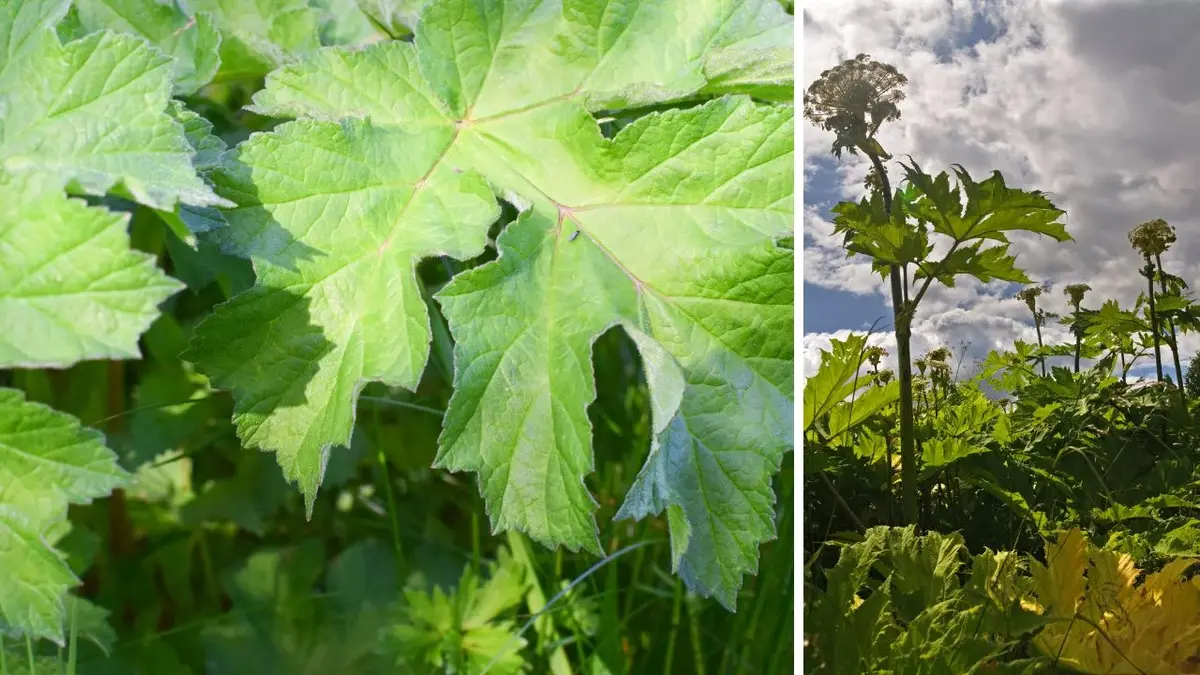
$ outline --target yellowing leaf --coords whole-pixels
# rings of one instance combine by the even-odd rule
[[[1046,546],[1047,565],[1031,561],[1034,588],[1046,615],[1057,619],[1036,636],[1033,642],[1040,652],[1079,672],[1111,675],[1134,674],[1166,675],[1187,672],[1200,649],[1200,583],[1182,577],[1194,561],[1176,559],[1157,573],[1149,575],[1139,587],[1135,582],[1141,573],[1128,555],[1088,545],[1077,527]]]

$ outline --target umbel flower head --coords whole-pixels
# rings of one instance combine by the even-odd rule
[[[887,350],[880,346],[872,345],[867,348],[864,353],[866,360],[876,367],[878,366],[882,358],[888,354]]]
[[[943,346],[942,346],[932,350],[927,354],[931,362],[946,363],[951,357],[951,353],[949,349]]]
[[[1138,225],[1129,232],[1128,239],[1133,247],[1147,257],[1151,256],[1160,255],[1168,249],[1176,240],[1175,229],[1162,219],[1154,219]]]
[[[1069,284],[1064,289],[1064,294],[1068,296],[1072,305],[1077,309],[1082,302],[1085,294],[1092,289],[1086,284]]]
[[[1016,294],[1016,297],[1024,301],[1032,313],[1036,311],[1036,299],[1045,292],[1044,286],[1031,286],[1023,289]]]
[[[951,365],[943,361],[931,361],[929,365],[930,369],[930,377],[933,382],[943,385],[949,382],[951,375]]]
[[[884,122],[900,119],[898,103],[904,99],[902,87],[908,80],[891,65],[874,61],[865,53],[823,72],[807,90],[804,97],[804,114],[814,125],[837,134],[831,150],[839,158],[844,149],[855,155],[859,146],[868,142]]]

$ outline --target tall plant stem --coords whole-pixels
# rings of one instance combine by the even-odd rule
[[[1153,281],[1155,268],[1150,255],[1146,253],[1145,257],[1146,265],[1142,271],[1147,280],[1149,305],[1151,324],[1152,329],[1157,381],[1162,383],[1163,377],[1161,350],[1160,344],[1161,340],[1156,308],[1155,291]]]
[[[1074,316],[1073,314],[1074,322],[1072,328],[1072,332],[1075,339],[1074,350],[1074,374],[1080,373],[1080,361],[1081,343],[1083,332],[1080,313],[1080,303],[1073,303]]]
[[[1042,334],[1040,329],[1041,325],[1041,319],[1035,310],[1034,314],[1035,324],[1035,328],[1037,336],[1039,348],[1039,351],[1044,348]],[[1039,360],[1042,376],[1046,376],[1045,356],[1039,356]]]
[[[1179,353],[1176,330],[1172,319],[1168,318],[1166,320],[1171,342],[1170,345],[1172,350],[1173,360],[1176,376],[1176,385],[1179,390],[1181,398],[1186,398],[1186,395],[1183,384],[1183,373]],[[1167,287],[1160,254],[1155,254],[1155,262],[1159,278],[1161,291],[1164,296],[1167,294]]]
[[[906,311],[907,307],[900,265],[892,265],[889,270],[894,320],[894,329],[897,341],[898,379],[900,391],[899,410],[901,469],[901,499],[904,524],[916,524],[919,516],[917,496],[917,468],[916,464],[911,353],[910,349],[911,329],[911,314]],[[863,148],[864,153],[869,157],[880,179],[885,215],[890,219],[892,207],[892,199],[890,182],[882,162],[876,153]]]

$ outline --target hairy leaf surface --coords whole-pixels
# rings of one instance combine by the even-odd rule
[[[692,586],[731,605],[743,574],[756,568],[757,545],[772,535],[770,478],[792,441],[792,251],[775,243],[792,232],[793,109],[730,96],[691,109],[646,115],[607,140],[589,111],[658,104],[704,92],[714,58],[730,69],[762,60],[764,50],[790,49],[790,21],[775,2],[474,2],[439,0],[424,7],[413,43],[387,42],[358,50],[328,49],[271,74],[253,109],[265,115],[306,118],[246,142],[238,156],[247,169],[218,176],[219,193],[238,202],[220,236],[228,249],[254,259],[260,285],[222,307],[200,327],[192,355],[219,385],[235,390],[238,428],[246,444],[276,451],[289,479],[299,480],[311,504],[330,446],[348,444],[357,392],[368,379],[413,388],[428,356],[428,322],[410,266],[419,258],[442,254],[465,259],[478,253],[497,214],[493,190],[523,210],[498,239],[499,259],[457,277],[438,296],[457,342],[455,384],[436,465],[477,472],[495,530],[518,528],[544,543],[599,551],[593,501],[582,479],[593,469],[588,405],[595,396],[590,344],[614,324],[640,335],[643,357],[655,373],[659,437],[621,515],[638,517],[674,508],[672,522],[688,536],[673,537],[682,572]],[[730,77],[721,91],[744,90]]]

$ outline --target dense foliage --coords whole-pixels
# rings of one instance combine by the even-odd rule
[[[804,391],[805,670],[812,673],[1192,673],[1200,663],[1200,578],[1190,574],[1200,550],[1200,418],[1193,366],[1184,386],[1177,336],[1197,329],[1200,312],[1184,280],[1166,271],[1163,256],[1177,237],[1172,226],[1156,218],[1131,228],[1131,263],[1141,258],[1145,290],[1131,308],[1110,300],[1089,309],[1087,284],[1060,285],[1072,311],[1061,318],[1045,309],[1050,284],[1035,285],[1007,251],[1012,236],[1044,235],[1068,245],[1061,212],[1043,193],[1010,187],[998,171],[979,182],[960,166],[932,177],[910,160],[900,164],[904,179],[889,197],[886,169],[868,180],[869,197],[833,207],[836,232],[842,235],[848,256],[868,256],[883,279],[899,277],[894,330],[899,346],[924,294],[935,284],[951,285],[964,278],[1025,287],[1012,294],[1026,305],[1039,341],[990,352],[973,373],[962,373],[962,353],[942,346],[914,359],[908,375],[888,369],[878,335],[852,334],[822,351],[820,369],[807,375]],[[879,98],[907,80],[896,74],[865,85],[860,73],[870,60],[862,55],[824,73],[808,94],[826,103],[836,94],[841,117],[811,113],[811,120],[840,134],[833,151],[856,147],[880,169],[887,154],[874,136],[881,123],[900,115]],[[1055,318],[1070,330],[1070,341],[1058,344],[1042,331]],[[1156,377],[1138,381],[1129,371],[1150,357]]]
[[[772,0],[254,0],[0,0],[0,571],[0,671],[108,673],[547,672],[782,672],[792,663],[793,223],[792,6]]]

